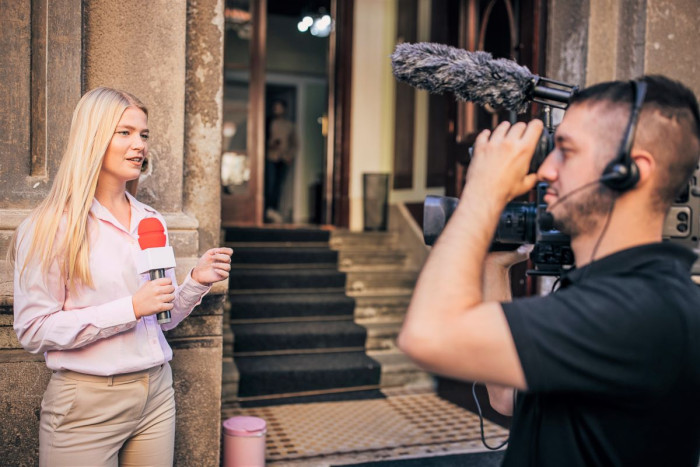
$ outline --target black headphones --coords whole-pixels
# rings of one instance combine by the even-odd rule
[[[599,181],[604,185],[615,191],[623,192],[635,186],[639,179],[639,170],[637,165],[631,157],[631,151],[639,115],[644,102],[647,87],[647,83],[643,81],[630,81],[634,94],[631,111],[625,134],[620,147],[617,157],[606,166]]]

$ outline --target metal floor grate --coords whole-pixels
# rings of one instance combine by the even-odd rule
[[[454,452],[484,451],[480,438],[479,417],[474,414],[440,398],[432,392],[410,393],[403,391],[385,391],[388,397],[384,399],[285,405],[253,408],[239,408],[227,409],[224,413],[225,418],[237,415],[257,416],[266,420],[268,429],[266,444],[266,457],[269,465],[295,465],[287,462],[316,459],[317,463],[307,462],[296,465],[325,465],[318,460],[324,456],[346,456],[352,454],[353,459],[369,458],[374,459]],[[486,440],[492,445],[499,444],[509,433],[503,428],[485,420],[484,427]],[[336,464],[343,459],[336,459]]]

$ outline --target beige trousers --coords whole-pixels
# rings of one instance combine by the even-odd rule
[[[40,466],[173,466],[175,423],[175,406],[171,367],[168,363],[144,371],[107,377],[82,374],[69,371],[58,371],[53,373],[41,404],[40,433]]]

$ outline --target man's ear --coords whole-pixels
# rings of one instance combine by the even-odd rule
[[[657,168],[655,159],[649,151],[633,149],[631,156],[632,159],[636,164],[639,170],[639,179],[638,186],[647,183],[653,175]]]

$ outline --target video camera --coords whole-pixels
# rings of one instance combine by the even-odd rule
[[[528,275],[557,276],[574,264],[574,255],[570,245],[570,238],[552,227],[552,215],[546,213],[546,204],[543,199],[547,187],[546,183],[539,183],[536,187],[536,202],[510,202],[501,213],[490,251],[513,250],[524,243],[535,245],[529,257],[535,269],[528,270]],[[700,178],[700,165],[668,211],[663,230],[663,239],[692,249],[697,248],[700,235],[700,188],[697,183]],[[571,96],[577,91],[577,87],[564,83],[540,78],[540,85],[544,80],[544,87],[540,89],[553,89],[547,95],[547,99],[535,98],[533,101],[543,104],[542,117],[544,129],[532,159],[530,173],[535,172],[554,147],[553,139],[555,128],[552,122],[551,107],[565,109]],[[433,245],[457,206],[458,199],[450,197],[427,196],[424,203],[423,231],[425,244]]]

